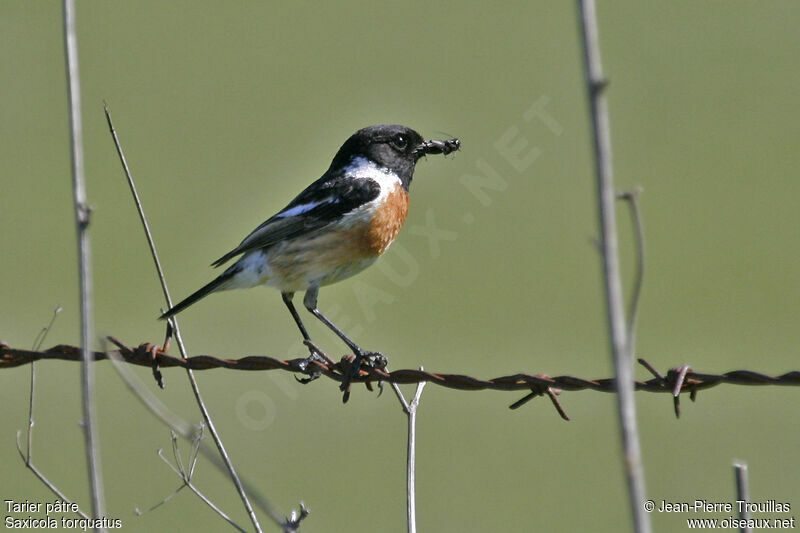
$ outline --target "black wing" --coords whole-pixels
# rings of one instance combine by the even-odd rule
[[[380,193],[380,185],[374,180],[367,178],[355,178],[345,175],[330,176],[326,174],[303,191],[283,209],[256,228],[234,249],[214,262],[213,266],[218,267],[233,257],[255,249],[267,248],[283,240],[297,237],[319,229],[339,219],[345,214],[360,206],[377,198]]]

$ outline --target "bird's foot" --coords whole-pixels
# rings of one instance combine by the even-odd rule
[[[343,392],[343,403],[347,402],[349,398],[351,381],[358,376],[363,364],[375,369],[380,369],[385,368],[388,362],[388,358],[379,352],[364,351],[360,349],[356,349],[354,358],[349,368],[345,374],[339,389]]]
[[[328,367],[332,366],[335,364],[314,342],[308,339],[303,342],[309,348],[310,356],[302,360],[299,363],[300,370],[308,376],[304,378],[295,378],[300,384],[307,384],[317,379],[321,376],[321,370],[309,370],[309,367],[314,368],[313,362],[319,362]]]

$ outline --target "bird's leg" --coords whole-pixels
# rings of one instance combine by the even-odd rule
[[[325,361],[327,358],[322,355],[311,340],[309,335],[302,321],[299,316],[293,303],[294,292],[281,292],[283,301],[289,310],[299,329],[304,339],[304,343],[310,352],[310,356],[301,362],[301,368],[306,369],[311,362],[315,360]],[[301,383],[306,384],[320,377],[321,374],[318,370],[310,373],[308,378],[297,379]]]
[[[320,311],[317,306],[318,288],[312,287],[306,291],[304,299],[304,305],[309,311],[342,339],[354,353],[355,359],[350,368],[350,371],[345,375],[340,388],[344,393],[343,402],[347,402],[349,395],[349,389],[350,381],[358,375],[361,366],[364,361],[368,361],[370,365],[380,367],[385,366],[387,358],[380,353],[367,351],[362,349]]]
[[[309,341],[310,337],[293,303],[294,292],[282,292],[281,294],[283,301],[289,310],[305,341]]]
[[[366,353],[340,329],[327,318],[317,307],[317,302],[318,288],[312,288],[306,292],[303,303],[308,310],[310,312],[341,338],[354,353],[355,355],[364,354]]]

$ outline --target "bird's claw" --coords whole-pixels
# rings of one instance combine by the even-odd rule
[[[310,372],[307,377],[303,378],[299,378],[296,376],[294,376],[297,382],[304,385],[308,384],[317,379],[323,375],[318,370],[314,372]]]
[[[379,352],[372,352],[364,351],[360,350],[354,350],[355,356],[349,368],[345,374],[339,389],[343,392],[343,403],[347,402],[349,398],[351,381],[358,376],[362,365],[366,365],[374,369],[381,369],[386,367],[388,360],[384,355]]]
[[[305,360],[307,361],[314,360],[320,361],[329,367],[335,366],[335,362],[328,357],[325,352],[310,339],[305,339],[304,343],[309,350],[311,356]]]
[[[370,367],[376,369],[382,369],[386,367],[388,363],[388,358],[379,352],[363,352],[361,356],[362,358],[362,364],[365,363]]]
[[[299,370],[309,377],[302,378],[294,377],[298,382],[305,385],[319,378],[322,374],[322,372],[318,370],[309,370],[309,368],[313,362],[319,362],[329,367],[333,365],[333,362],[326,356],[324,352],[320,349],[309,339],[303,341],[309,349],[310,355],[306,358],[298,362]]]

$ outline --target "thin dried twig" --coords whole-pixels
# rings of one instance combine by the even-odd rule
[[[734,462],[734,472],[736,483],[737,501],[750,502],[750,497],[748,479],[748,469],[747,464],[740,462]],[[738,517],[742,522],[740,529],[740,533],[752,533],[752,528],[748,526],[746,521],[750,519],[751,515],[747,507],[739,507]]]
[[[634,526],[636,533],[645,533],[651,531],[649,516],[642,507],[646,492],[636,418],[634,391],[633,359],[626,327],[618,249],[615,213],[612,156],[608,111],[604,92],[607,82],[602,70],[595,4],[594,0],[578,0],[580,26],[584,57],[585,74],[591,119],[601,232],[601,245],[611,348],[618,388],[617,400],[624,457],[623,466],[627,478],[629,501]]]
[[[74,0],[64,0],[64,35],[66,62],[66,73],[69,101],[70,134],[74,209],[76,214],[81,322],[81,339],[83,358],[81,377],[83,412],[83,424],[93,517],[105,517],[105,505],[97,437],[95,433],[95,419],[93,399],[94,391],[94,370],[91,361],[91,343],[93,339],[92,294],[92,284],[90,264],[90,252],[88,231],[90,212],[86,194],[82,137],[81,98]],[[106,531],[102,526],[95,526],[95,531]]]
[[[397,383],[392,382],[391,385],[400,403],[404,413],[408,414],[410,406],[407,401]]]
[[[408,408],[406,412],[408,419],[407,463],[407,525],[408,533],[416,533],[416,510],[415,487],[416,431],[416,417],[423,390],[427,382],[418,382],[414,396],[408,404]],[[421,366],[420,371],[425,370]]]
[[[35,394],[36,376],[36,364],[31,362],[30,383],[29,410],[29,417],[27,437],[26,465],[30,463],[31,459],[33,435],[33,428],[35,424],[34,417]],[[43,344],[54,323],[62,309],[61,307],[57,307],[54,311],[48,324],[37,334],[32,347],[33,350],[39,350]]]
[[[30,385],[29,410],[29,417],[27,435],[26,451],[24,453],[20,440],[22,430],[17,431],[17,447],[21,458],[26,467],[48,488],[63,501],[71,505],[73,501],[66,497],[33,463],[33,428],[35,424],[34,412],[35,398],[36,372],[36,364],[31,362]],[[37,334],[33,344],[33,349],[36,350],[40,349],[62,308],[58,307],[54,311],[49,323]],[[79,508],[75,513],[86,519],[91,518]]]
[[[240,479],[219,435],[208,410],[201,396],[197,382],[191,369],[187,368],[187,374],[193,393],[206,425],[226,466],[232,481],[240,497],[248,515],[256,531],[260,533],[262,529]],[[109,111],[106,105],[105,112],[110,131],[118,153],[142,223],[159,278],[166,302],[168,308],[173,306],[164,274],[159,261],[156,249],[142,205],[135,187],[134,181],[112,122]],[[178,320],[174,317],[170,319],[174,333],[181,355],[185,359],[188,355],[179,330]]]
[[[299,505],[299,510],[292,510],[290,516],[286,518],[281,526],[285,533],[296,533],[303,520],[309,516],[310,510],[305,506],[304,502],[301,501]]]
[[[643,190],[640,186],[631,191],[626,191],[618,194],[618,198],[626,201],[629,205],[634,230],[636,254],[636,261],[634,279],[628,311],[628,341],[630,348],[630,354],[632,358],[636,356],[636,332],[638,320],[639,306],[644,279],[646,253],[643,223],[638,201]]]
[[[247,532],[234,521],[196,487],[191,481],[196,465],[200,443],[202,439],[202,429],[196,436],[192,445],[192,451],[189,460],[189,468],[187,469],[183,462],[177,441],[177,436],[174,431],[170,431],[173,454],[175,466],[163,455],[163,449],[158,449],[158,455],[183,482],[180,486],[163,500],[146,511],[149,512],[157,508],[167,502],[186,486],[215,512],[237,530],[243,533]],[[145,513],[138,511],[139,516]]]
[[[109,352],[109,358],[126,385],[154,416],[165,424],[169,429],[193,443],[201,427],[184,420],[172,411],[157,398],[124,364],[124,360],[115,352]],[[258,489],[243,476],[242,481],[247,493],[259,508],[266,513],[287,532],[292,530],[287,528],[289,520],[281,517],[281,515],[271,503],[259,493]],[[210,448],[201,442],[198,449],[200,453],[222,472],[228,474],[228,470],[215,449]],[[301,514],[304,506],[301,502]]]
[[[177,444],[177,436],[175,432],[171,430],[170,433],[172,440],[173,454],[180,469],[179,470],[174,466],[163,456],[162,449],[157,450],[158,456],[183,480],[184,476],[183,464]],[[160,501],[143,512],[137,507],[133,510],[137,516],[141,516],[147,513],[151,512],[165,504],[178,494],[181,490],[187,487],[185,480],[180,486]],[[190,457],[190,477],[194,470],[197,455],[195,445],[199,446],[201,442],[199,438],[192,439],[192,454]]]
[[[128,388],[144,405],[150,412],[169,428],[192,442],[201,427],[183,419],[171,410],[155,395],[151,392],[139,381],[137,376],[124,364],[124,360],[117,352],[109,351],[109,358],[114,368],[123,380]]]
[[[17,446],[20,456],[28,469],[50,490],[61,500],[68,504],[73,504],[74,502],[61,491],[35,466],[33,462],[26,457],[20,441],[22,430],[17,431]],[[83,511],[79,509],[75,512],[86,520],[90,519],[90,516]]]
[[[406,414],[408,422],[407,455],[407,531],[410,533],[416,533],[416,511],[415,488],[415,469],[416,425],[416,415],[420,402],[422,393],[427,382],[421,380],[417,385],[412,401],[408,402],[397,384],[393,382],[391,385],[401,405],[402,410]],[[424,368],[420,366],[419,371],[424,372]]]

